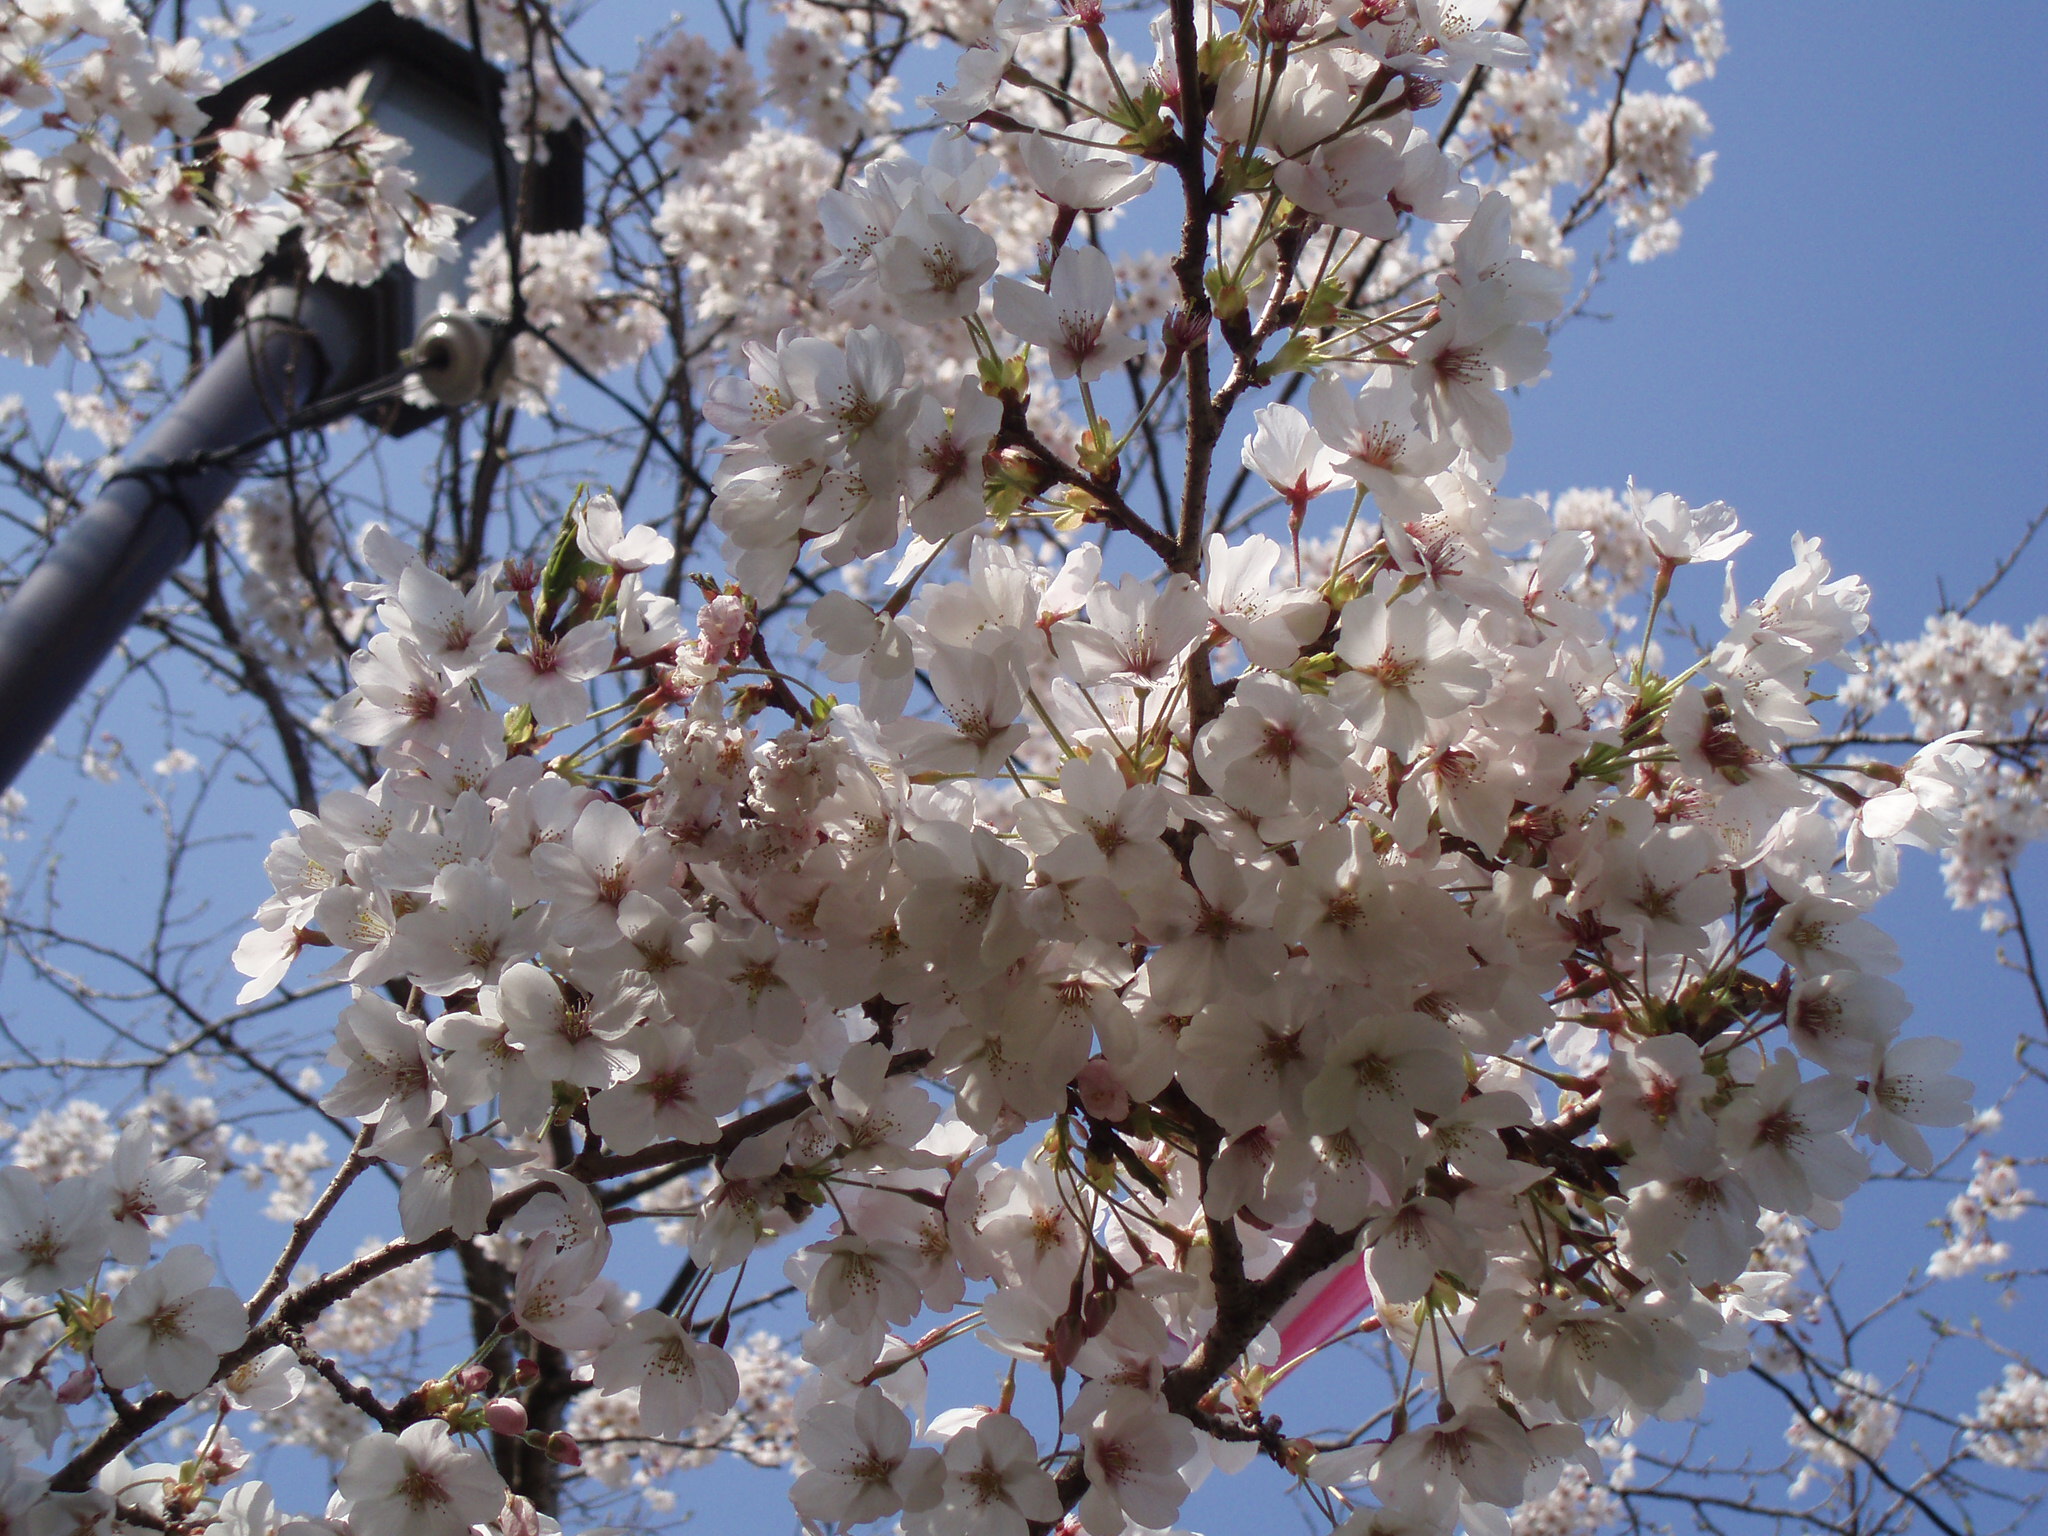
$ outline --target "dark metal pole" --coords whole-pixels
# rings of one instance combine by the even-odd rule
[[[361,315],[342,295],[317,287],[267,289],[250,304],[242,326],[107,482],[101,492],[0,609],[0,790],[13,781],[164,581],[199,542],[210,519],[264,445],[294,414],[348,379],[364,336]]]

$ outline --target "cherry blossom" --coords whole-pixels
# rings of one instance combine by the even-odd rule
[[[48,1358],[0,1394],[30,1523],[283,1528],[234,1435],[311,1447],[342,1465],[322,1526],[544,1536],[579,1485],[657,1503],[673,1475],[721,1451],[801,1467],[789,1495],[804,1524],[1006,1536],[1057,1525],[1103,1536],[1174,1526],[1201,1478],[1272,1460],[1348,1532],[1498,1531],[1606,1488],[1581,1426],[1686,1415],[1802,1306],[1791,1251],[1892,1154],[1921,1169],[1970,1110],[1949,1044],[1911,1035],[1883,902],[1921,851],[1981,893],[2035,828],[1999,738],[2048,702],[2041,638],[1950,620],[1917,641],[1867,649],[1871,593],[1805,537],[1762,590],[1723,566],[1747,539],[1726,507],[1640,493],[1509,496],[1510,394],[1549,366],[1545,330],[1577,288],[1581,211],[1652,252],[1704,178],[1679,80],[1644,89],[1635,56],[1696,79],[1720,50],[1713,6],[1673,7],[1640,39],[1620,9],[1540,7],[1513,38],[1450,3],[1158,8],[1150,40],[1088,5],[913,6],[879,32],[843,8],[790,5],[730,48],[677,23],[614,73],[536,48],[525,5],[412,5],[507,67],[506,144],[519,177],[545,163],[534,129],[577,123],[606,173],[588,227],[472,240],[468,301],[514,325],[510,394],[447,424],[432,511],[344,536],[348,508],[263,502],[241,513],[262,644],[317,724],[237,967],[250,984],[204,1048],[241,1050],[285,983],[333,1053],[265,1080],[348,1133],[347,1152],[196,1130],[167,1111],[21,1136],[0,1184],[0,1276]],[[183,170],[203,52],[142,64],[132,19],[86,10],[39,75],[48,21],[8,22],[7,109],[64,151],[8,168],[0,270],[20,293],[0,347],[46,358],[99,309],[220,292],[292,229],[314,274],[352,281],[442,256],[449,232],[348,97],[248,110]],[[243,1298],[191,1247],[124,1277],[226,1172],[258,1167],[297,1226]],[[1365,1327],[1383,1336],[1392,1385],[1358,1384],[1357,1443],[1318,1453],[1279,1396],[1299,1361]],[[1898,701],[1927,740],[1898,764],[1828,757],[1828,720]],[[399,1236],[345,1256],[310,1246],[339,1203],[394,1186]],[[895,48],[946,42],[935,138],[900,103]],[[53,1456],[67,1407],[148,1381],[144,1408],[114,1397],[82,1479]],[[1957,1274],[2016,1199],[1985,1172],[1951,1216]],[[735,1339],[767,1269],[802,1340]],[[592,400],[633,404],[634,431],[557,432]],[[66,413],[116,435],[142,385]],[[184,1470],[139,1459],[219,1411]],[[472,1338],[427,1328],[453,1284]],[[1153,224],[1182,231],[1171,256],[1130,243]]]
[[[869,1385],[847,1400],[823,1403],[804,1419],[800,1442],[812,1468],[799,1476],[790,1496],[799,1513],[816,1520],[858,1524],[902,1511],[915,1514],[936,1506],[944,1495],[944,1464],[938,1451],[911,1445],[911,1427],[904,1413],[877,1388]]]
[[[1108,258],[1094,247],[1078,246],[1064,249],[1053,266],[1050,281],[1043,290],[1007,277],[997,280],[994,303],[997,322],[1018,339],[1043,348],[1056,378],[1073,377],[1086,384],[1141,353],[1143,344],[1109,330],[1109,319],[1115,300],[1115,278]]]
[[[704,1419],[728,1412],[739,1394],[739,1375],[729,1355],[696,1339],[669,1315],[649,1310],[635,1314],[599,1357],[596,1368],[596,1386],[607,1395],[633,1391],[644,1432],[664,1438],[677,1438]]]
[[[115,1299],[112,1318],[99,1329],[93,1341],[93,1359],[106,1383],[117,1388],[132,1387],[147,1377],[167,1391],[187,1397],[200,1391],[213,1377],[223,1354],[247,1336],[248,1319],[234,1291],[207,1283],[214,1277],[214,1264],[199,1247],[186,1245],[171,1249],[158,1263],[132,1279]]]
[[[505,1486],[482,1453],[455,1443],[446,1424],[430,1419],[409,1426],[397,1434],[369,1434],[353,1444],[336,1483],[346,1500],[349,1526],[370,1536],[404,1536],[408,1533],[434,1533],[438,1536],[458,1536],[471,1525],[495,1519],[505,1502]]]

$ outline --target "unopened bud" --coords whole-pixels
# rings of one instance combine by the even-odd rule
[[[1080,1319],[1070,1314],[1064,1314],[1055,1320],[1047,1335],[1047,1359],[1060,1367],[1071,1365],[1087,1337]]]
[[[485,1423],[494,1432],[505,1437],[520,1437],[527,1432],[529,1425],[528,1416],[523,1404],[513,1398],[497,1397],[486,1404],[483,1411]]]
[[[461,1369],[454,1378],[457,1385],[467,1393],[474,1394],[486,1391],[492,1386],[493,1374],[489,1368],[480,1364],[472,1364]]]
[[[1116,1304],[1115,1292],[1105,1289],[1097,1289],[1088,1293],[1083,1302],[1081,1317],[1082,1332],[1089,1338],[1097,1336],[1107,1327]]]
[[[1176,308],[1168,312],[1162,323],[1163,355],[1160,366],[1161,378],[1171,378],[1178,372],[1182,358],[1187,350],[1206,339],[1210,324],[1210,314],[1193,315],[1184,309]]]
[[[582,1464],[580,1449],[573,1437],[564,1432],[557,1431],[549,1435],[544,1450],[550,1460],[559,1464],[579,1468]]]
[[[530,1385],[539,1379],[541,1372],[536,1362],[527,1358],[521,1358],[516,1363],[513,1380],[520,1385]]]

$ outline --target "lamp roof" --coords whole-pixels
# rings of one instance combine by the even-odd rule
[[[478,135],[497,134],[504,81],[501,71],[469,47],[437,29],[398,12],[387,0],[376,1],[247,70],[198,103],[216,129],[227,126],[253,97],[267,96],[276,112],[316,91],[343,87],[366,70],[373,75],[368,107],[374,117],[379,100],[387,96],[438,101],[442,110],[471,120]],[[583,220],[583,136],[580,126],[548,134],[545,162],[528,168],[534,178],[529,191],[530,231],[543,232],[580,228]]]
[[[217,126],[231,121],[250,99],[265,95],[281,106],[323,89],[343,86],[358,73],[381,64],[432,77],[448,97],[468,97],[479,112],[496,119],[503,82],[501,71],[463,44],[425,23],[400,14],[387,0],[379,0],[256,64],[198,103]]]

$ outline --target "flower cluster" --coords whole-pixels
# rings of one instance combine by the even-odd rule
[[[1789,1496],[1797,1500],[1824,1476],[1822,1466],[1842,1473],[1861,1467],[1882,1456],[1898,1431],[1903,1407],[1882,1381],[1863,1371],[1847,1370],[1832,1382],[1834,1405],[1814,1407],[1787,1427],[1786,1442],[1810,1463],[1792,1485]]]
[[[745,57],[677,34],[648,49],[618,99],[676,171],[649,223],[670,268],[625,280],[595,229],[524,244],[523,404],[545,407],[559,354],[599,374],[656,344],[666,283],[689,286],[730,370],[700,387],[682,361],[666,389],[726,438],[704,502],[726,575],[670,580],[685,526],[630,525],[613,495],[579,493],[546,551],[458,579],[382,523],[362,530],[349,684],[318,732],[375,774],[300,811],[264,861],[273,890],[233,955],[253,1008],[311,958],[345,991],[319,1109],[361,1132],[325,1193],[310,1190],[311,1150],[275,1158],[318,1216],[373,1162],[393,1173],[401,1235],[322,1275],[286,1259],[245,1307],[190,1247],[148,1261],[150,1236],[109,1227],[107,1179],[84,1171],[19,1199],[9,1297],[48,1296],[90,1373],[47,1394],[156,1386],[135,1415],[218,1407],[201,1455],[135,1468],[94,1444],[18,1497],[103,1522],[117,1499],[171,1530],[275,1523],[220,1425],[307,1396],[300,1437],[342,1462],[325,1527],[375,1536],[545,1529],[506,1468],[581,1465],[608,1487],[647,1486],[723,1444],[800,1468],[789,1496],[806,1523],[939,1533],[1164,1530],[1206,1474],[1274,1461],[1350,1536],[1582,1525],[1612,1508],[1589,1424],[1684,1416],[1786,1308],[1801,1222],[1830,1227],[1872,1169],[1862,1141],[1929,1168],[1927,1132],[1969,1116],[1952,1044],[1907,1036],[1897,948],[1871,918],[1909,848],[1952,851],[1982,747],[1950,733],[1896,767],[1814,757],[1821,669],[1854,666],[1870,594],[1804,538],[1757,597],[1731,566],[1749,539],[1731,508],[1667,494],[1504,496],[1512,389],[1540,378],[1569,294],[1557,186],[1627,184],[1619,222],[1648,256],[1705,175],[1696,113],[1640,92],[1539,153],[1546,102],[1586,94],[1619,8],[1542,6],[1544,54],[1435,0],[1169,8],[1141,60],[1092,5],[925,8],[970,45],[929,105],[948,125],[923,154],[850,152],[896,110],[886,81],[857,89],[845,19],[796,3],[760,78]],[[1405,1380],[1361,1439],[1335,1450],[1290,1437],[1268,1405],[1321,1350],[1381,1331]],[[432,1257],[455,1248],[483,1326],[474,1351],[386,1402],[335,1364],[425,1320]],[[807,1316],[799,1361],[770,1339],[731,1344],[742,1274],[777,1263]],[[1801,1420],[1795,1443],[1819,1462],[1890,1429],[1875,1383],[1843,1377],[1837,1418]],[[1141,281],[1103,231],[1179,190],[1183,249]],[[625,1290],[614,1250],[643,1216],[689,1255],[656,1305]],[[1681,583],[1728,594],[1697,652],[1671,665],[1649,638]],[[990,1352],[988,1391],[933,1404],[927,1356],[970,1338]],[[528,85],[516,139],[600,96],[555,67]],[[1681,77],[1719,51],[1704,5],[1651,45]],[[1455,135],[1478,131],[1531,172],[1473,181]],[[471,273],[475,298],[509,314],[512,278],[499,245]],[[1451,134],[1424,115],[1467,81],[1485,107]],[[1210,481],[1238,473],[1271,499],[1240,517]],[[1648,590],[1641,639],[1611,621],[1616,595]],[[515,10],[481,6],[487,47],[512,48]],[[283,562],[250,545],[283,608]]]
[[[521,407],[540,412],[555,392],[564,357],[587,374],[608,373],[637,361],[661,334],[664,324],[660,310],[637,294],[618,291],[606,280],[607,245],[597,230],[582,230],[528,235],[522,242],[520,296],[528,329],[512,341],[512,388]],[[513,290],[504,240],[495,235],[476,252],[468,277],[470,311],[495,320],[508,320],[513,308]]]
[[[590,1357],[602,1395],[634,1394],[648,1436],[687,1437],[738,1397],[710,1282],[823,1205],[833,1225],[787,1262],[810,1314],[796,1507],[819,1522],[904,1518],[950,1530],[986,1505],[1107,1535],[1170,1523],[1201,1467],[1235,1461],[1205,1396],[1222,1384],[1247,1425],[1279,1377],[1372,1305],[1442,1403],[1437,1417],[1312,1464],[1333,1499],[1433,1527],[1476,1505],[1515,1506],[1586,1451],[1580,1420],[1681,1412],[1702,1377],[1745,1362],[1764,1209],[1829,1222],[1868,1171],[1851,1129],[1925,1164],[1921,1128],[1963,1118],[1950,1046],[1900,1039],[1895,950],[1867,918],[1903,836],[1939,842],[1941,774],[1971,760],[1954,741],[1898,789],[1912,803],[1841,830],[1783,753],[1815,729],[1808,680],[1863,631],[1866,594],[1805,541],[1763,597],[1724,610],[1724,634],[1683,681],[1628,663],[1578,596],[1593,542],[1493,490],[1511,435],[1501,390],[1536,375],[1563,285],[1514,243],[1506,198],[1463,193],[1433,147],[1353,83],[1324,128],[1267,123],[1293,207],[1332,222],[1389,201],[1460,225],[1434,300],[1366,359],[1313,353],[1312,411],[1266,406],[1242,457],[1297,514],[1337,487],[1354,492],[1346,537],[1315,584],[1265,535],[1174,540],[1128,518],[1094,412],[1074,461],[1031,429],[1027,379],[1097,381],[1141,355],[1119,324],[1110,262],[1080,244],[1011,279],[972,214],[995,171],[964,142],[852,186],[825,281],[843,295],[877,285],[912,324],[964,331],[978,366],[956,385],[918,382],[891,328],[762,344],[704,408],[733,437],[713,509],[737,584],[707,598],[691,635],[644,580],[672,551],[597,496],[575,509],[548,569],[462,592],[381,533],[365,542],[380,621],[334,729],[380,752],[378,784],[332,797],[271,853],[276,894],[237,957],[258,997],[314,939],[355,986],[325,1107],[375,1126],[374,1149],[402,1166],[408,1238],[496,1229],[491,1168],[533,1168],[558,1126],[585,1138],[569,1165],[527,1175],[512,1316],[533,1339]],[[718,1171],[688,1234],[695,1275],[673,1308],[618,1316],[602,1275],[609,1242],[590,1185],[708,1151]],[[1080,1452],[1056,1480],[1018,1411],[915,1414],[919,1319],[963,1312],[1004,1355],[1083,1380],[1060,1419]],[[860,703],[803,705],[755,617],[802,557],[840,566],[903,549],[887,598],[820,597],[803,627]],[[1660,495],[1633,504],[1661,598],[1686,564],[1722,562],[1744,542],[1730,512]],[[986,526],[1039,508],[1135,534],[1167,569],[1111,578],[1095,540],[1044,555]],[[1333,33],[1293,105],[1373,67],[1369,38]],[[581,769],[618,750],[653,751],[655,771],[607,793]],[[1219,53],[1258,96],[1287,78],[1271,48]],[[590,684],[614,670],[636,679],[623,708],[593,710]],[[790,1076],[814,1085],[786,1110],[740,1112]],[[1097,199],[1142,172],[1093,150]]]
[[[1991,1236],[1991,1222],[2010,1223],[2039,1202],[2033,1192],[2020,1183],[2020,1171],[2013,1158],[1978,1154],[1967,1186],[1950,1201],[1942,1225],[1945,1241],[1928,1260],[1927,1273],[1937,1278],[1952,1278],[2007,1264],[2011,1257],[2010,1245]]]
[[[2048,1465],[2048,1378],[2021,1364],[2008,1364],[1999,1383],[1980,1394],[1977,1411],[1968,1422],[1971,1453],[1980,1460],[1999,1466],[2037,1469]]]
[[[1978,623],[1957,612],[1930,617],[1921,636],[1876,648],[1869,674],[1855,679],[1844,700],[1873,716],[1897,704],[1918,733],[1968,732],[1992,748],[1985,770],[1957,785],[1959,830],[1943,858],[1943,872],[1953,903],[1960,908],[1984,906],[1986,927],[2002,928],[2011,867],[2023,847],[2048,833],[2048,808],[2042,794],[2043,764],[2030,744],[2048,723],[2048,624],[2038,620],[2018,633],[2002,623]]]
[[[321,92],[272,113],[264,99],[252,100],[229,126],[212,134],[198,101],[217,85],[197,40],[156,41],[123,6],[84,3],[12,6],[0,21],[0,126],[10,127],[0,171],[0,354],[42,364],[63,347],[85,357],[84,316],[94,308],[125,316],[152,316],[163,298],[192,299],[218,293],[255,269],[288,233],[298,234],[311,276],[360,285],[400,260],[423,276],[454,253],[455,212],[415,196],[404,142],[375,128],[363,113],[357,88]]]

